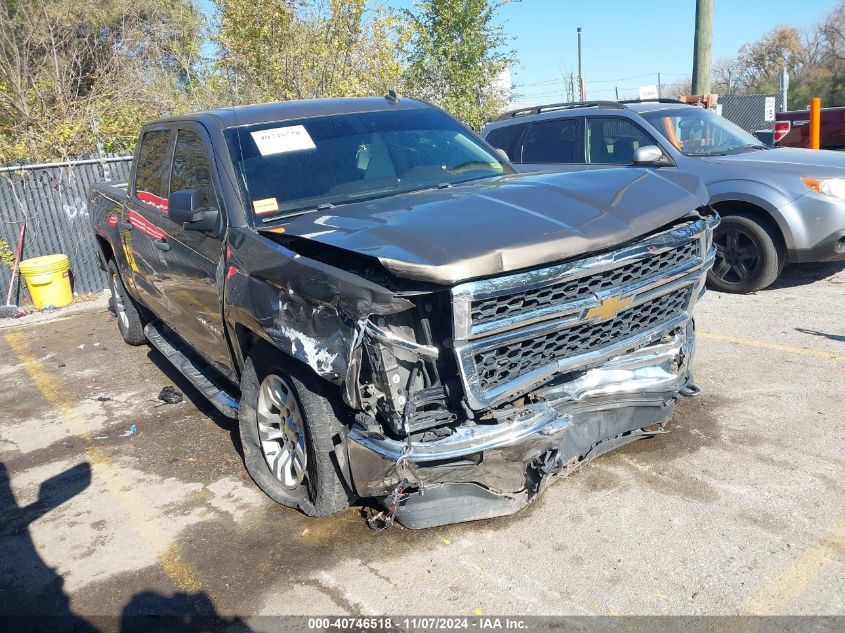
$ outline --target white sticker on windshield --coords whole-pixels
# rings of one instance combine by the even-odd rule
[[[315,149],[316,147],[307,131],[303,125],[290,126],[250,132],[262,156],[309,149]]]

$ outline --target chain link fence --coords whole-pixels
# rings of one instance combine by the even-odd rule
[[[26,223],[22,259],[51,254],[63,253],[69,256],[74,294],[98,292],[107,287],[106,275],[98,268],[96,246],[87,208],[87,189],[90,184],[107,180],[124,181],[128,179],[131,157],[108,157],[104,158],[55,163],[0,167],[0,247],[5,247],[6,260],[10,259],[8,254],[15,251],[21,226]],[[31,301],[22,278],[13,280],[12,302],[22,305]],[[10,283],[11,267],[3,262],[0,266],[0,285],[3,303]]]
[[[784,110],[783,93],[772,93],[770,94],[740,95],[727,95],[718,97],[722,116],[749,132],[753,132],[761,130],[774,130],[774,112],[780,112]],[[774,104],[773,109],[770,108],[771,121],[766,119],[766,111],[767,99],[774,100],[769,102]]]

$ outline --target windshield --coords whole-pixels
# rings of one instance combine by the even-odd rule
[[[449,117],[433,107],[336,115],[248,126],[227,130],[227,140],[232,158],[249,198],[254,217],[263,222],[298,213],[346,203],[495,176],[513,171]]]
[[[674,110],[663,110],[641,113],[662,135],[680,151],[687,156],[704,156],[723,155],[751,148],[765,148],[759,140],[726,119],[703,108],[687,107]]]

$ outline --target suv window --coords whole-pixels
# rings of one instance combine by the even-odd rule
[[[527,124],[522,124],[505,126],[494,129],[487,135],[486,139],[493,147],[501,149],[507,153],[510,160],[514,162],[520,162],[521,158],[519,150],[519,141],[524,131]]]
[[[169,192],[168,182],[171,130],[155,130],[143,133],[136,172],[135,185],[135,195],[141,201],[166,211]]]
[[[187,129],[179,129],[177,134],[170,185],[170,191],[177,191],[187,189],[194,189],[199,191],[201,208],[219,208],[210,175],[210,168],[207,151],[201,137],[196,131]]]
[[[563,119],[535,122],[532,124],[523,143],[521,162],[526,163],[584,163],[583,146],[578,118],[567,118]]]
[[[587,123],[587,162],[593,164],[615,164],[628,165],[633,164],[633,155],[635,150],[646,145],[656,145],[655,140],[632,122],[618,117],[588,118]]]

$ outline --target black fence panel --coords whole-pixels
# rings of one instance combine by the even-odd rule
[[[747,131],[752,133],[759,130],[772,130],[774,126],[774,120],[767,121],[765,115],[766,98],[774,98],[774,112],[784,111],[782,94],[771,94],[739,95],[727,95],[718,97],[721,108],[721,115]]]
[[[0,168],[0,239],[14,253],[22,224],[27,221],[22,255],[23,259],[44,255],[63,253],[69,256],[74,294],[98,292],[107,287],[106,275],[98,268],[96,246],[87,208],[87,189],[90,184],[106,180],[125,181],[128,177],[131,157],[109,158],[105,161],[85,160],[58,164],[32,165],[10,168]],[[18,275],[12,293],[12,303],[25,304],[30,301],[23,279]],[[10,283],[11,267],[0,263],[0,286],[3,304]]]

